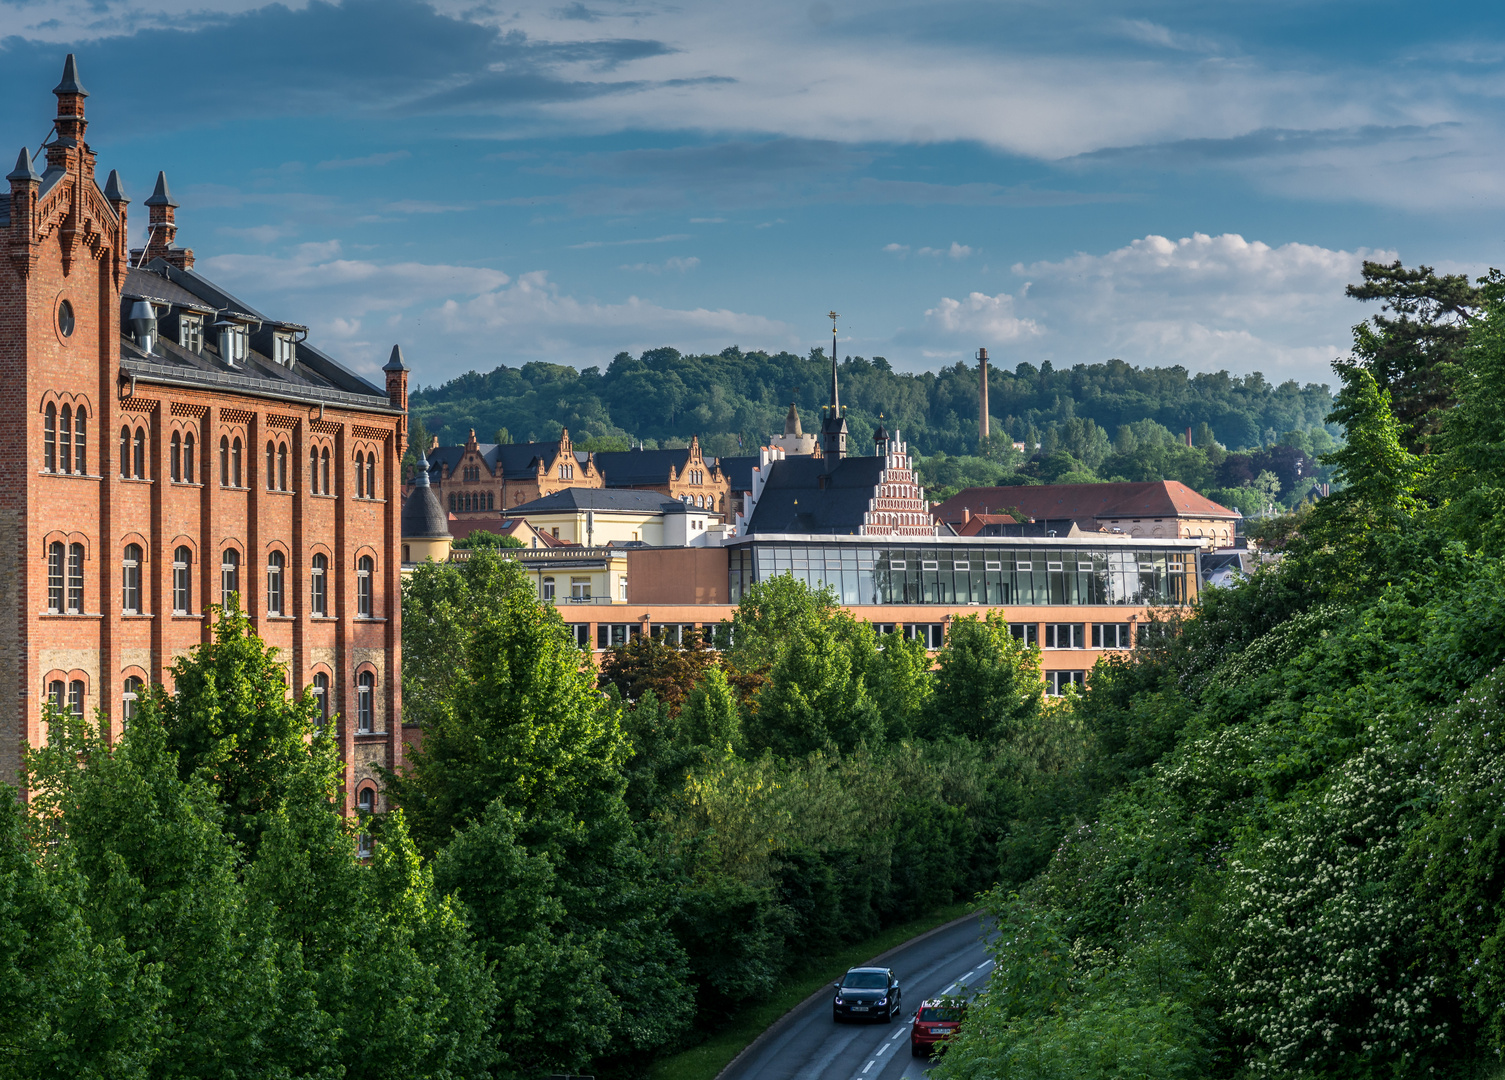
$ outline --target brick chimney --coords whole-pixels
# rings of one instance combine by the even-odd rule
[[[985,444],[990,436],[989,404],[988,387],[988,356],[986,348],[979,348],[977,355],[979,366],[980,411],[979,416],[979,436],[981,444]]]
[[[194,264],[193,250],[175,247],[176,228],[175,211],[178,205],[170,195],[164,172],[159,171],[154,191],[143,203],[149,209],[148,242],[143,254],[140,248],[132,252],[133,258],[138,264],[147,263],[159,258],[180,269],[191,269]]]

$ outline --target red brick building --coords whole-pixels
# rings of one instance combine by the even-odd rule
[[[56,94],[59,113],[41,174],[23,148],[0,210],[0,363],[5,373],[0,430],[0,553],[0,778],[15,780],[21,746],[47,739],[41,706],[50,697],[82,713],[102,709],[117,735],[144,683],[170,683],[171,662],[210,637],[209,605],[238,602],[262,637],[282,652],[294,688],[314,687],[342,742],[350,805],[378,803],[374,765],[401,765],[399,467],[406,436],[407,370],[395,348],[380,390],[310,345],[304,327],[263,314],[195,273],[193,252],[176,245],[175,208],[162,174],[150,199],[146,249],[128,251],[128,199],[115,171],[101,188],[86,138],[85,92],[70,54]]]

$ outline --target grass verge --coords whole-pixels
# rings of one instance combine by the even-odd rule
[[[788,1011],[825,985],[833,983],[848,969],[929,930],[958,918],[975,909],[972,903],[958,903],[940,909],[923,918],[896,925],[867,940],[852,944],[830,954],[809,958],[782,978],[768,998],[749,1006],[708,1037],[705,1042],[658,1062],[649,1073],[651,1080],[712,1080],[742,1050]]]

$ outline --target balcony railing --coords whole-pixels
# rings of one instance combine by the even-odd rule
[[[620,548],[600,547],[581,547],[573,546],[560,548],[506,548],[496,549],[500,557],[529,562],[576,562],[589,560],[600,561],[625,557],[626,551]],[[461,562],[469,560],[473,553],[473,549],[451,549],[450,562]]]

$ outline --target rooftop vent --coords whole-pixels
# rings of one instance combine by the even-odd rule
[[[132,304],[128,318],[136,345],[146,354],[152,354],[157,334],[157,318],[154,305],[144,300],[137,300]]]

